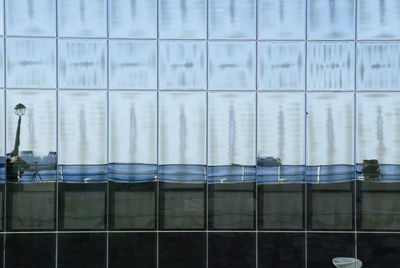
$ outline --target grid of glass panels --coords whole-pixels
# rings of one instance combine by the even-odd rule
[[[334,257],[356,257],[369,266],[395,265],[400,259],[390,253],[400,250],[400,155],[398,138],[400,110],[400,3],[396,0],[40,0],[0,0],[0,19],[0,94],[0,218],[2,263],[4,267],[55,267],[89,266],[94,267],[281,267],[328,267]]]

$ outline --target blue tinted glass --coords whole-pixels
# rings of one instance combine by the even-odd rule
[[[305,8],[306,7],[305,0],[259,0],[258,9],[258,39],[305,39]]]
[[[159,151],[159,163],[163,165],[166,164],[205,164],[206,162],[206,112],[206,95],[202,92],[193,93],[161,92],[159,98],[159,142],[160,146]]]
[[[255,59],[256,49],[255,42],[209,42],[209,67],[208,71],[209,79],[209,89],[238,90],[248,90],[255,89],[255,67],[256,63]]]
[[[169,0],[160,0],[160,38],[186,38],[184,39],[195,38],[199,39],[206,37],[206,1],[202,0],[187,0],[183,1]]]
[[[60,36],[75,37],[107,37],[107,0],[58,0],[58,28]]]
[[[256,39],[256,0],[209,0],[209,39]]]
[[[107,52],[106,54],[107,46],[106,40],[70,40],[64,39],[58,41],[59,49],[59,88],[82,89],[95,89],[106,88],[107,77],[106,72]]]
[[[365,0],[358,2],[358,17],[357,28],[358,26],[357,35],[357,39],[400,39],[400,1],[396,0]]]
[[[110,37],[142,38],[157,38],[157,0],[109,0],[110,33]]]
[[[54,36],[56,32],[55,19],[55,13],[56,0],[38,0],[34,1],[18,0],[6,0],[6,10],[7,14],[6,19],[6,31],[8,35],[49,36]]]
[[[220,93],[214,92],[209,94],[208,101],[209,116],[208,121],[208,165],[255,165],[255,93]]]
[[[7,87],[12,88],[56,88],[56,40],[52,39],[33,39],[11,38],[6,39],[7,53],[6,61],[7,71]]]
[[[157,85],[157,45],[156,41],[111,40],[109,44],[110,62],[109,70],[110,80],[110,89],[156,89]]]
[[[399,74],[400,70],[400,42],[359,42],[357,45],[357,90],[400,90],[400,78]]]
[[[308,52],[307,71],[308,75],[307,82],[307,90],[354,90],[354,82],[355,60],[354,42],[309,42],[307,48]]]
[[[159,51],[160,55],[160,89],[206,89],[206,42],[186,41],[165,41],[160,43],[160,47]]]
[[[100,91],[60,91],[58,98],[59,107],[58,110],[58,118],[59,164],[64,165],[98,165],[107,163],[107,105],[106,92]]]
[[[297,90],[304,89],[305,85],[305,44],[302,42],[258,42],[258,90]]]
[[[308,0],[308,39],[318,40],[347,39],[354,40],[355,36],[355,0]]]
[[[4,42],[0,42],[0,88],[4,87]]]
[[[352,165],[354,162],[353,142],[354,140],[353,136],[354,132],[353,111],[354,108],[353,93],[309,93],[307,96],[307,110],[308,114],[307,131],[307,165],[313,166],[326,165],[341,165],[345,164]]]

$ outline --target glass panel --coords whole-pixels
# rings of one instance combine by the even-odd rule
[[[159,24],[160,30],[160,38],[172,38],[195,39],[206,38],[206,1],[202,0],[187,0],[183,1],[169,0],[161,0],[159,9],[160,15],[160,20]]]
[[[354,40],[355,36],[355,0],[329,0],[325,1],[317,0],[308,0],[308,14],[309,18],[308,29],[308,39],[326,40],[349,39]]]
[[[19,91],[7,90],[7,153],[7,180],[12,183],[7,186],[7,229],[11,231],[14,230],[49,230],[54,229],[55,223],[55,183],[50,183],[42,184],[43,181],[51,182],[55,182],[56,178],[56,166],[57,162],[56,145],[56,91]],[[20,122],[16,114],[17,112],[14,107],[21,102],[26,108]]]
[[[59,88],[82,89],[98,89],[107,87],[107,73],[106,69],[107,59],[107,44],[106,40],[59,40]]]
[[[400,76],[398,75],[400,71],[400,42],[386,42],[382,43],[378,42],[361,42],[357,44],[357,90],[399,90],[400,86]]]
[[[5,179],[5,154],[6,156],[5,147],[5,137],[4,139],[5,131],[5,90],[0,90],[0,188],[2,183],[4,183]],[[0,213],[0,230],[2,225],[1,219],[2,219],[1,215]],[[0,210],[2,209],[2,205],[1,205],[0,206]],[[1,192],[0,190],[0,194],[1,196]]]
[[[357,39],[400,39],[400,2],[396,0],[369,0],[367,1],[359,1],[358,4]]]
[[[103,233],[60,233],[58,237],[57,266],[60,267],[88,267],[105,268],[107,265],[106,261],[107,249],[107,234]]]
[[[209,93],[209,125],[208,132],[209,138],[208,153],[208,161],[209,165],[232,165],[255,166],[255,93]]]
[[[399,190],[400,192],[399,183],[400,174],[399,163],[399,154],[397,149],[399,145],[397,134],[400,128],[399,121],[399,93],[367,93],[357,95],[357,179],[360,181],[358,185],[358,210],[359,216],[358,220],[361,229],[378,230],[400,230],[399,217],[400,205]]]
[[[305,0],[278,0],[259,0],[258,9],[259,9],[258,18],[259,22],[258,29],[258,38],[261,39],[304,39],[305,37]]]
[[[0,0],[0,35],[4,35],[4,28],[3,24],[4,26],[3,21],[4,17],[3,4],[4,6],[3,1],[5,0]]]
[[[353,120],[353,112],[354,108],[353,93],[309,93],[307,97],[308,124],[307,126],[308,136],[307,134],[308,153],[307,163],[309,166],[330,165],[354,165],[353,160],[354,156],[353,149],[353,131],[354,127]]]
[[[353,233],[309,233],[307,237],[307,267],[313,268],[328,267],[332,266],[332,259],[336,257],[346,257],[355,258],[355,238]],[[352,267],[357,267],[350,264],[348,264]]]
[[[307,71],[308,75],[307,82],[307,86],[308,90],[354,90],[354,81],[355,61],[354,42],[309,42],[307,47],[308,53]]]
[[[159,115],[160,119],[159,128],[159,142],[160,146],[159,157],[159,162],[161,165],[172,164],[182,164],[205,165],[206,161],[206,139],[205,135],[206,127],[206,95],[202,92],[180,93],[176,92],[160,93],[159,107],[160,111]]]
[[[220,267],[245,268],[252,268],[256,267],[256,234],[252,232],[244,233],[237,232],[233,233],[218,233],[210,232],[208,235],[208,261],[209,267],[215,268]]]
[[[143,1],[137,0],[110,0],[109,14],[110,18],[110,37],[141,38],[157,38],[157,0],[147,0]]]
[[[298,268],[304,268],[305,264],[305,235],[300,233],[263,233],[261,231],[258,235],[258,267],[290,267],[294,266]]]
[[[194,233],[183,232],[179,233],[160,233],[159,238],[159,267],[165,267],[184,268],[188,267],[197,268],[202,268],[206,267],[206,252],[207,248],[206,241],[206,233]]]
[[[56,0],[38,0],[34,1],[18,0],[6,0],[6,10],[7,14],[6,19],[6,27],[7,35],[17,35],[40,36],[55,36],[56,32],[55,19],[56,12],[55,8],[56,4]]]
[[[109,97],[110,115],[110,152],[109,161],[112,163],[132,163],[153,164],[157,164],[157,150],[156,146],[157,130],[157,116],[156,112],[157,96],[155,92],[111,92]],[[121,106],[125,109],[120,110]]]
[[[357,257],[363,262],[363,266],[368,267],[382,267],[383,264],[386,267],[396,267],[400,261],[400,257],[397,253],[400,246],[400,235],[392,233],[384,234],[386,233],[357,233]]]
[[[75,37],[107,37],[107,0],[58,0],[58,31],[60,36]]]
[[[258,90],[304,90],[305,86],[305,44],[302,42],[258,42]]]
[[[208,72],[209,76],[209,89],[234,90],[254,90],[256,86],[255,79],[256,55],[256,48],[254,42],[209,42],[209,68]]]
[[[157,203],[156,192],[157,186],[156,182],[128,183],[121,183],[110,181],[109,184],[109,196],[110,200],[109,215],[110,229],[116,230],[145,229],[154,229],[156,225],[156,201]]]
[[[353,136],[354,132],[353,119],[353,110],[354,108],[353,93],[316,93],[314,94],[308,94],[307,107],[308,105],[308,129],[307,142],[308,146],[307,163],[307,181],[311,183],[307,188],[308,219],[309,228],[315,230],[350,230],[354,228],[353,224],[354,202],[354,169]]]
[[[206,42],[175,41],[167,41],[163,42],[160,42],[160,89],[206,89],[206,60],[207,56],[206,47]]]
[[[111,40],[109,44],[110,62],[109,71],[110,69],[110,89],[157,89],[157,41],[133,41]]]
[[[7,38],[6,42],[7,50],[6,64],[7,76],[7,87],[12,88],[56,88],[56,40],[52,39],[33,39],[11,38]]]
[[[4,88],[5,87],[4,82],[4,42],[0,42],[0,88]],[[1,13],[1,8],[0,11]],[[1,1],[0,3],[1,5]],[[1,20],[1,16],[0,18]]]
[[[304,93],[259,93],[258,98],[258,143],[257,162],[259,190],[258,200],[259,204],[259,227],[265,229],[301,229],[304,227],[303,220],[303,198],[304,192],[303,185],[298,183],[304,182],[305,167],[304,152],[305,148],[304,139],[305,134],[304,101]]]
[[[99,165],[107,163],[107,133],[106,129],[107,109],[107,105],[106,92],[100,91],[60,91],[59,96],[59,161],[61,165]]]
[[[34,267],[53,268],[55,264],[56,244],[56,234],[7,234],[5,244],[7,249],[5,253],[5,267]],[[23,257],[21,255],[23,251]]]
[[[209,39],[256,39],[256,0],[209,0]]]
[[[136,267],[151,268],[156,268],[157,254],[156,249],[157,237],[156,233],[109,233],[109,253],[108,257],[109,263],[109,267],[128,268]]]

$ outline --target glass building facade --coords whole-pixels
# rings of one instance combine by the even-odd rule
[[[1,0],[0,7],[0,206],[0,267],[91,267],[192,268],[333,267],[332,258],[349,257],[360,259],[365,267],[396,267],[400,261],[400,60],[400,0]]]

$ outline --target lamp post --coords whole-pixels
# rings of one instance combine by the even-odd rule
[[[14,149],[11,154],[11,156],[18,156],[19,152],[20,138],[21,118],[21,116],[25,114],[26,107],[23,104],[19,103],[14,107],[14,111],[17,116],[19,117],[18,121],[18,125],[16,135]]]

